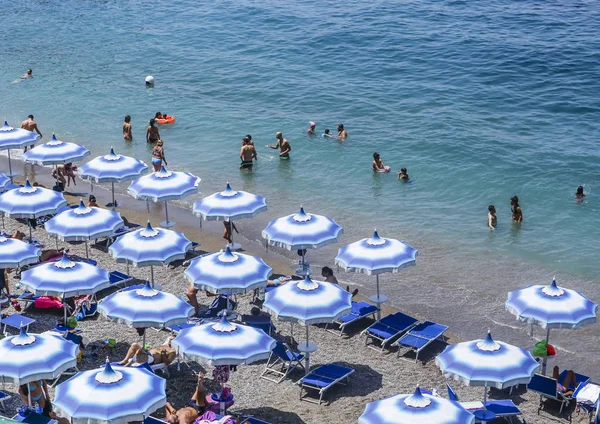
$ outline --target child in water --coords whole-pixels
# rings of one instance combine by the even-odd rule
[[[386,173],[390,171],[390,167],[389,166],[385,166],[380,157],[379,153],[375,152],[373,156],[372,168],[374,172],[382,173]]]
[[[334,137],[330,134],[330,129],[325,129],[323,134],[322,135],[323,138],[330,138]]]
[[[398,177],[398,180],[402,180],[402,181],[406,182],[409,180],[409,176],[407,173],[407,169],[405,168],[401,168],[401,171],[397,173]]]

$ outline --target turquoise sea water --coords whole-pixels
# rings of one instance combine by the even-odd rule
[[[158,110],[177,116],[176,125],[160,130],[170,166],[191,171],[202,177],[202,192],[208,194],[221,188],[228,179],[234,186],[265,195],[271,208],[247,231],[256,233],[267,219],[294,212],[302,202],[308,211],[330,215],[345,227],[344,243],[368,236],[375,226],[385,235],[401,238],[420,249],[422,261],[406,275],[408,279],[435,281],[442,287],[465,286],[439,294],[448,303],[480,288],[476,300],[485,311],[485,294],[502,284],[502,296],[508,288],[549,281],[553,273],[583,289],[600,294],[592,283],[600,282],[598,207],[600,111],[600,40],[597,36],[600,6],[592,1],[425,2],[409,1],[200,2],[187,0],[169,3],[149,1],[85,1],[65,0],[4,3],[0,36],[0,115],[14,125],[33,112],[46,139],[54,130],[61,139],[83,143],[98,155],[113,146],[120,152],[149,160],[151,154],[144,140],[146,122]],[[253,174],[238,171],[240,139],[252,133],[260,157]],[[345,144],[304,135],[309,120],[316,121],[318,132],[343,122],[350,135]],[[373,174],[370,169],[374,150],[395,171],[407,167],[413,183],[401,184],[393,174]],[[281,130],[292,145],[292,160],[283,163],[264,144],[275,142],[274,133]],[[520,230],[511,225],[509,197],[519,195],[525,218]],[[125,145],[121,136],[122,118],[131,114],[135,142]],[[486,230],[487,205],[496,204],[499,224],[496,232]],[[583,205],[574,202],[574,191],[581,183],[589,195]],[[29,66],[34,69],[34,79],[13,83]],[[490,321],[511,320],[499,305]],[[153,89],[143,87],[146,74],[157,78]],[[433,301],[418,307],[433,314]],[[322,254],[333,256],[333,248]]]

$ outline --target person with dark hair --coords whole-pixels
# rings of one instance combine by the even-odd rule
[[[578,186],[577,190],[576,191],[575,198],[577,202],[583,202],[584,199],[586,195],[584,192],[584,190],[583,186]]]
[[[337,139],[344,141],[348,137],[348,133],[347,132],[344,128],[344,125],[340,123],[339,125],[338,123],[337,130],[338,132]]]
[[[122,128],[123,136],[126,141],[132,141],[133,137],[132,136],[132,127],[130,123],[131,119],[130,115],[126,115],[124,119],[124,122]]]
[[[557,382],[557,389],[562,395],[567,396],[572,395],[575,387],[577,387],[576,376],[573,370],[568,370],[565,375],[561,382],[559,378],[560,376],[560,371],[558,366],[553,367],[553,377]]]
[[[89,196],[88,203],[88,207],[99,207],[98,203],[97,205],[97,200],[95,196],[91,194]]]
[[[491,230],[495,230],[497,225],[497,221],[496,210],[494,205],[489,205],[488,208],[488,228]]]
[[[330,133],[330,129],[325,129],[322,135],[321,136],[321,137],[326,138],[333,138],[333,137]]]
[[[382,173],[386,173],[390,171],[390,167],[385,165],[382,161],[380,156],[379,153],[375,152],[374,151],[373,156],[372,168],[374,172]]]
[[[329,267],[326,266],[322,268],[322,273],[320,274],[324,277],[324,281],[327,282],[334,284],[339,284],[337,279],[334,275],[333,270]],[[352,297],[356,296],[360,290],[356,289],[352,292]],[[350,289],[348,285],[345,290],[349,292],[350,292]]]
[[[240,233],[239,232],[234,223],[232,223],[229,219],[225,219],[223,222],[224,226],[224,231],[223,238],[227,240],[227,241],[230,245],[232,242],[232,230],[236,232],[236,233]]]
[[[155,125],[155,119],[151,119],[149,122],[149,126],[147,128],[146,139],[147,143],[155,143],[160,139],[160,135],[158,129]]]
[[[67,186],[70,186],[70,182],[73,181],[73,184],[76,185],[75,175],[73,165],[71,162],[65,164],[63,170],[64,176],[66,176],[67,180]]]
[[[254,146],[253,139],[252,141],[252,136],[249,134],[247,134],[245,138],[248,142],[248,144],[252,145],[253,146]]]
[[[20,128],[23,129],[30,131],[35,131],[40,137],[44,137],[43,136],[38,127],[36,122],[34,120],[34,116],[30,114],[29,116],[28,114],[28,119],[23,121],[21,124]],[[30,144],[30,148],[34,148],[34,144]],[[24,152],[28,151],[27,150],[27,146],[24,147]]]
[[[34,381],[19,386],[19,393],[24,404],[32,408],[36,402],[42,409],[42,415],[49,417],[52,411],[52,407],[47,386],[45,380],[40,380]],[[29,403],[29,399],[31,399],[31,404]]]
[[[407,172],[407,168],[401,168],[401,171],[397,173],[398,177],[398,180],[402,180],[402,181],[406,182],[409,180],[409,176]]]
[[[240,151],[240,169],[247,169],[251,170],[253,167],[253,160],[257,158],[256,154],[256,150],[253,144],[252,145],[246,136],[242,141],[242,147]]]
[[[514,223],[521,223],[523,220],[523,215],[522,210],[519,204],[519,200],[518,196],[513,196],[510,200],[511,204],[512,218]]]

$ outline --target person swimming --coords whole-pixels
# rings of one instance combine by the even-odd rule
[[[315,130],[316,126],[315,122],[311,121],[309,123],[309,127],[306,131],[308,135],[312,135],[311,136],[315,134]]]
[[[398,177],[398,180],[402,180],[402,181],[406,182],[409,180],[409,176],[407,172],[407,168],[401,168],[401,171],[397,173]]]
[[[575,196],[576,201],[580,202],[584,202],[583,201],[586,195],[584,192],[584,190],[583,186],[578,186]]]
[[[512,217],[514,223],[521,223],[523,220],[523,215],[522,210],[519,204],[519,200],[518,196],[513,196],[510,200],[511,205]]]
[[[495,230],[497,225],[497,221],[496,210],[494,205],[489,205],[488,208],[488,228],[491,230]]]
[[[330,133],[330,129],[325,129],[322,135],[323,138],[333,138],[333,137]]]
[[[379,153],[375,152],[373,156],[372,168],[374,172],[383,173],[389,172],[390,171],[390,167],[389,166],[385,166],[380,157]]]

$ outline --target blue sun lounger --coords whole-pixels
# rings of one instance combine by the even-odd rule
[[[132,281],[133,281],[133,277],[119,271],[112,271],[109,275],[109,279],[111,286],[123,286],[123,287],[128,283]]]
[[[399,312],[386,316],[376,322],[363,331],[366,335],[365,345],[378,350],[377,348],[373,347],[373,344],[369,345],[369,340],[376,340],[380,342],[381,346],[381,352],[391,342],[403,333],[409,330],[417,324],[419,320]]]
[[[301,361],[304,359],[304,354],[295,352],[286,345],[277,341],[276,344],[271,353],[264,370],[260,377],[273,382],[279,383],[285,379],[289,373],[297,369],[304,371],[305,368]],[[275,377],[271,375],[272,373]]]
[[[497,417],[505,418],[507,421],[512,422],[512,417],[522,415],[522,413],[512,400],[508,399],[503,400],[488,400],[486,403],[486,409],[493,412]],[[449,400],[459,403],[463,408],[472,413],[478,410],[483,410],[484,406],[482,402],[478,401],[470,402],[459,402],[458,396],[456,393],[448,383],[446,383]]]
[[[376,306],[364,301],[358,302],[352,302],[352,309],[350,313],[341,317],[337,319],[334,323],[338,325],[339,331],[337,331],[328,328],[328,324],[326,327],[327,331],[342,336],[346,327],[347,326],[370,316],[374,318],[376,313],[378,309]]]
[[[400,358],[401,347],[403,346],[415,351],[415,362],[419,361],[418,360],[419,353],[435,340],[442,340],[443,335],[448,328],[448,326],[431,322],[432,321],[424,321],[426,322],[420,323],[411,329],[399,339],[391,345],[394,346],[398,346],[398,357]]]
[[[253,417],[249,417],[240,422],[240,424],[271,424],[267,422]]]
[[[347,383],[348,378],[355,370],[351,368],[335,364],[327,364],[314,369],[298,381],[300,388],[300,400],[306,399],[304,400],[321,405],[322,401],[322,398],[326,391],[337,384],[344,384],[345,379]],[[318,401],[308,398],[303,398],[302,394],[304,388],[309,389],[317,390],[319,395]]]
[[[564,407],[569,405],[570,401],[574,399],[574,395],[565,395],[557,389],[557,382],[563,380],[568,370],[564,370],[559,376],[559,381],[554,378],[540,374],[534,374],[530,382],[527,386],[528,391],[532,391],[540,394],[540,401],[538,409],[538,415],[544,404],[546,398],[560,402],[559,414],[561,414]],[[581,374],[575,373],[575,379],[579,385],[586,383],[590,380],[590,377]],[[575,391],[577,388],[572,386],[566,389]]]

